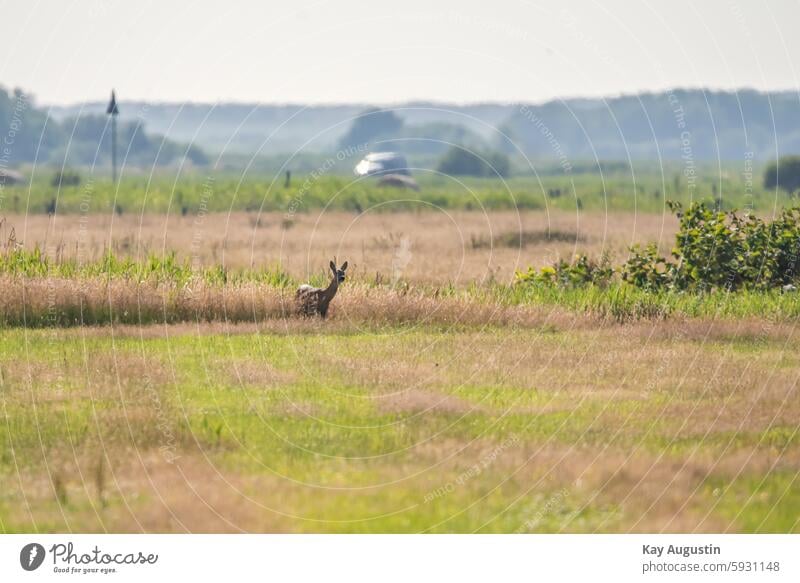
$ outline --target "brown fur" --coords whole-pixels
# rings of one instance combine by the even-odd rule
[[[297,291],[295,296],[298,307],[298,312],[302,315],[309,316],[319,315],[324,318],[326,317],[330,303],[335,296],[338,290],[339,283],[344,281],[345,277],[345,273],[348,263],[346,260],[338,271],[335,264],[332,260],[329,265],[333,275],[332,280],[327,288],[314,288],[308,285],[301,286]]]

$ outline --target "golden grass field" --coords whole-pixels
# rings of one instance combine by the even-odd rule
[[[68,306],[89,310],[105,304],[132,314],[102,326],[46,324],[0,327],[0,532],[800,532],[800,398],[800,343],[792,317],[670,315],[667,319],[619,319],[553,302],[499,302],[489,293],[463,291],[465,284],[488,279],[509,280],[515,270],[578,252],[624,254],[629,242],[657,240],[668,250],[676,227],[672,218],[653,215],[550,215],[550,240],[544,213],[463,214],[304,214],[285,226],[282,215],[209,215],[204,218],[109,216],[9,217],[18,240],[90,259],[110,247],[119,252],[175,250],[183,257],[240,266],[280,264],[299,281],[309,274],[320,280],[330,255],[352,263],[352,280],[343,284],[327,320],[298,318],[290,308],[293,290],[256,283],[217,287],[201,284],[183,289],[111,281],[3,276],[0,310],[33,314]],[[176,323],[137,325],[137,313],[173,315]],[[527,233],[523,247],[510,245],[507,233]],[[455,291],[438,293],[448,283]]]
[[[297,280],[325,270],[331,256],[350,261],[351,273],[364,278],[378,277],[387,283],[397,278],[413,282],[462,284],[490,279],[509,282],[517,269],[547,265],[559,258],[569,259],[578,251],[598,256],[605,251],[622,260],[631,244],[657,241],[666,254],[672,246],[678,220],[668,212],[662,215],[626,213],[570,213],[563,211],[490,212],[445,211],[416,213],[377,213],[314,212],[287,217],[280,213],[219,213],[197,216],[111,214],[6,216],[6,230],[14,227],[17,238],[29,247],[59,248],[64,254],[88,260],[99,258],[105,250],[136,256],[173,251],[196,264],[207,265],[222,263],[232,268],[279,264]]]

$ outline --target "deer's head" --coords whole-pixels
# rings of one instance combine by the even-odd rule
[[[331,270],[333,273],[336,280],[340,283],[344,282],[346,277],[345,272],[349,263],[346,261],[342,264],[340,268],[337,269],[334,261],[331,261],[329,265]]]

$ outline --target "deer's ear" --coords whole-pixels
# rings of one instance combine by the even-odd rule
[[[329,265],[331,270],[335,272],[336,272],[336,267],[334,262],[332,261],[330,261]]]
[[[346,270],[348,265],[348,262],[346,261],[342,264],[341,269],[342,271]]]

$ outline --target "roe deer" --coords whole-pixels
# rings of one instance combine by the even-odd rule
[[[299,313],[305,316],[311,316],[318,314],[325,319],[331,301],[337,293],[339,284],[345,281],[345,271],[348,265],[346,260],[338,270],[335,264],[332,260],[329,265],[333,275],[330,285],[326,288],[315,288],[307,284],[302,285],[298,288],[295,298],[298,305],[298,309]]]

